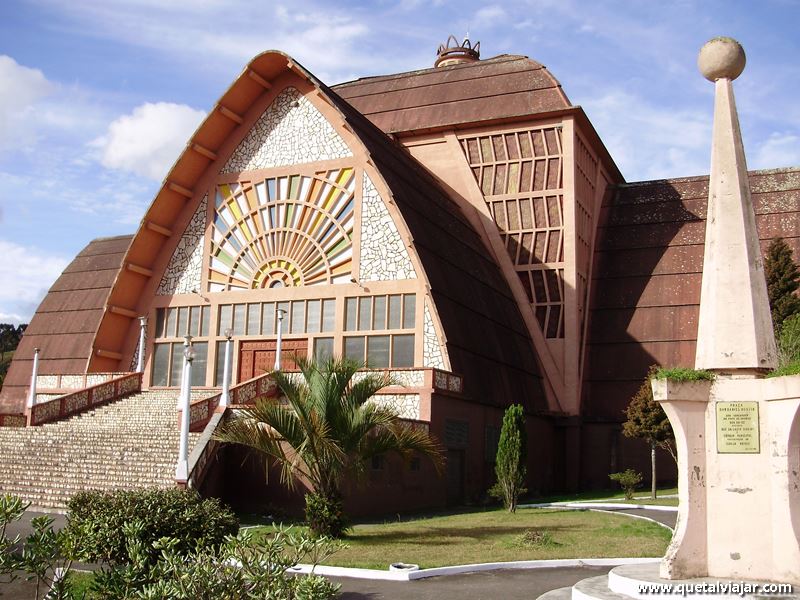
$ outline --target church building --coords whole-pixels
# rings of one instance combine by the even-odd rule
[[[260,384],[281,349],[281,367],[292,370],[294,357],[346,356],[391,373],[400,385],[382,390],[375,401],[394,407],[400,416],[428,428],[445,450],[448,464],[441,479],[423,462],[375,461],[367,490],[353,488],[348,501],[358,513],[381,513],[480,501],[493,481],[493,462],[504,408],[517,402],[526,409],[529,441],[528,490],[538,492],[608,487],[608,474],[631,467],[649,473],[647,444],[621,436],[623,411],[653,365],[692,366],[694,359],[709,177],[627,183],[582,108],[572,104],[558,80],[540,63],[518,54],[481,59],[478,44],[451,39],[439,49],[434,67],[327,86],[287,54],[271,50],[255,57],[224,93],[186,145],[132,235],[91,240],[53,284],[25,332],[0,395],[0,423],[36,425],[37,409],[53,422],[90,407],[78,391],[141,371],[140,389],[169,404],[173,428],[187,335],[195,354],[191,372],[192,391],[218,400],[193,404],[193,432],[210,431],[226,409],[218,403],[229,339],[232,365],[230,411],[261,394]],[[203,436],[193,436],[195,462],[205,469],[192,485],[234,501],[257,496],[262,503],[285,500],[274,477],[264,491],[263,468],[242,459],[243,451],[216,447]],[[800,254],[800,168],[749,173],[762,244],[781,236]],[[664,478],[675,477],[670,458],[662,457]]]

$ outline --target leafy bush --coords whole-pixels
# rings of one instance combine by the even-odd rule
[[[104,561],[125,563],[131,560],[128,550],[129,541],[124,531],[124,525],[134,522],[142,523],[140,534],[143,551],[153,563],[159,554],[153,547],[153,543],[161,538],[172,538],[180,540],[174,549],[177,553],[186,554],[195,549],[219,546],[227,535],[236,534],[239,526],[237,517],[216,499],[202,499],[194,490],[153,490],[140,491],[84,492],[76,494],[68,504],[68,520],[65,532],[73,541],[76,559],[88,562]]]
[[[526,472],[527,446],[524,411],[522,405],[512,405],[505,410],[496,458],[495,471],[497,481],[488,491],[489,495],[499,499],[510,512],[516,511],[518,497],[527,491],[524,487]]]
[[[334,538],[342,537],[349,527],[341,499],[337,498],[328,498],[319,493],[308,492],[305,497],[305,509],[306,523],[313,533],[320,537],[324,536]]]
[[[643,478],[641,473],[637,472],[632,469],[626,469],[625,471],[611,474],[608,477],[613,481],[618,482],[624,491],[625,497],[627,500],[631,500],[636,489],[641,483]]]
[[[35,600],[46,597],[50,600],[67,600],[70,596],[71,561],[64,557],[70,553],[69,541],[63,533],[54,530],[52,517],[42,515],[31,519],[32,532],[22,541],[19,535],[10,540],[6,535],[6,529],[9,524],[20,519],[29,505],[13,495],[0,495],[0,584],[10,583],[23,573],[27,581],[32,581]],[[62,573],[60,578],[55,577],[56,569]]]
[[[102,570],[96,574],[90,588],[90,599],[135,598],[149,600],[193,600],[199,598],[211,598],[222,600],[237,600],[241,598],[263,598],[269,600],[328,600],[336,596],[339,586],[318,575],[287,575],[286,570],[301,562],[311,562],[314,566],[342,547],[328,538],[312,539],[305,535],[292,533],[291,529],[280,529],[272,535],[258,538],[249,530],[241,531],[236,537],[228,536],[219,547],[198,548],[185,555],[177,551],[180,541],[174,538],[164,538],[153,544],[158,553],[156,563],[149,562],[149,552],[141,543],[143,525],[139,521],[125,525],[124,532],[131,563]]]
[[[713,372],[705,370],[699,370],[682,367],[663,368],[663,367],[656,370],[653,376],[656,379],[666,379],[678,381],[710,381],[714,380],[715,376]]]

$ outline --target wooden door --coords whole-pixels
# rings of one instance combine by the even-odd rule
[[[243,341],[240,343],[238,381],[240,383],[273,370],[276,356],[277,341],[273,340]],[[296,370],[295,357],[307,357],[308,339],[292,339],[290,340],[282,340],[282,357],[281,364],[282,370]]]
[[[446,477],[447,506],[461,505],[464,501],[464,472],[465,452],[462,450],[457,450],[447,449]]]

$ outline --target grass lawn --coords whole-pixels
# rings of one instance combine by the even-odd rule
[[[419,564],[423,568],[474,563],[562,558],[604,557],[655,557],[663,555],[671,537],[670,531],[653,523],[617,515],[584,511],[549,509],[519,509],[515,515],[500,509],[435,517],[410,521],[375,524],[356,525],[345,541],[349,547],[337,552],[325,564],[353,567],[386,569],[391,562],[407,562]],[[266,534],[273,530],[268,525],[257,529]],[[525,541],[528,532],[539,532],[532,539]]]

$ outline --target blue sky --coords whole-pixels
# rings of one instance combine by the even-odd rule
[[[4,0],[0,5],[0,256],[0,322],[26,322],[63,267],[93,238],[133,232],[166,173],[196,126],[253,55],[270,48],[286,51],[327,83],[432,66],[436,48],[451,33],[480,41],[483,58],[505,53],[524,54],[546,65],[559,80],[573,104],[582,104],[628,181],[701,174],[708,171],[713,87],[696,72],[696,53],[705,41],[716,35],[735,36],[747,50],[748,66],[735,86],[750,169],[800,165],[800,103],[797,98],[800,75],[800,0],[673,0],[669,2],[638,0],[514,0],[497,3],[468,0],[377,0],[370,2],[227,0]]]

